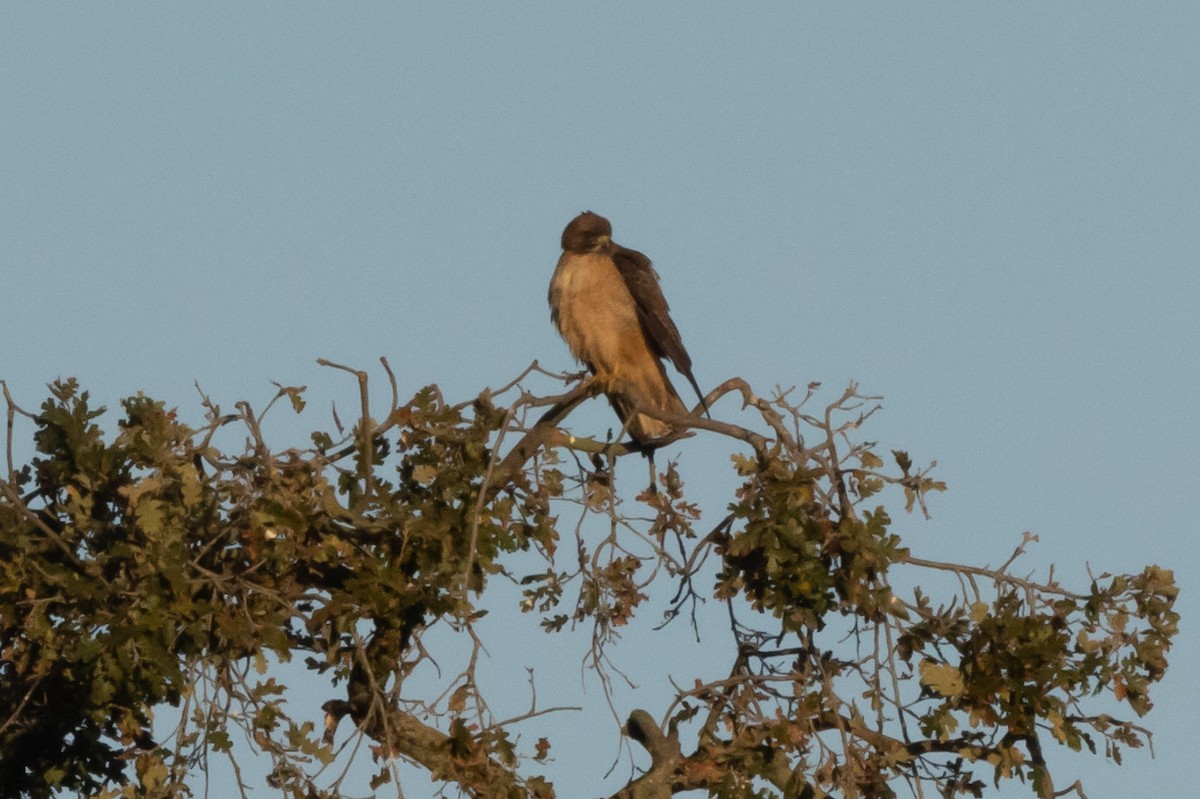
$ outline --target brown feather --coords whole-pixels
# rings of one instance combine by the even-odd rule
[[[613,245],[613,260],[635,302],[643,328],[651,345],[659,356],[668,358],[690,383],[707,411],[703,393],[698,386],[691,369],[691,359],[684,346],[678,330],[669,314],[669,306],[661,290],[658,277],[649,258],[640,252]]]
[[[572,352],[600,380],[612,406],[636,442],[646,445],[673,432],[671,426],[644,414],[633,415],[635,407],[644,407],[682,415],[688,413],[666,374],[661,358],[669,358],[704,399],[691,373],[691,365],[648,257],[611,243],[611,226],[603,217],[587,212],[574,219],[563,232],[564,250],[551,281],[548,295],[552,320]]]

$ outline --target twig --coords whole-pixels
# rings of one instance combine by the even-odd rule
[[[6,479],[12,480],[15,473],[14,467],[13,446],[14,419],[17,412],[29,418],[36,420],[36,416],[20,408],[13,399],[5,381],[0,380],[0,384],[6,403],[6,447],[7,469]]]
[[[84,566],[75,553],[59,534],[50,527],[42,518],[26,505],[11,483],[6,480],[0,482],[0,489],[8,500],[29,520],[48,537],[52,540],[78,570],[84,571]]]
[[[360,397],[359,445],[361,454],[360,470],[363,481],[363,495],[368,501],[373,494],[373,465],[372,461],[374,437],[380,432],[373,424],[369,411],[368,373],[364,371],[330,361],[319,357],[316,361],[319,365],[342,370],[354,375],[358,382]]]
[[[986,577],[1000,583],[1006,583],[1022,588],[1028,593],[1039,592],[1053,594],[1075,600],[1086,600],[1087,596],[1065,590],[1057,585],[1043,585],[993,569],[970,566],[948,562],[933,561],[915,557],[910,554],[902,558],[901,562],[908,563],[912,565],[955,573],[969,576],[974,575]]]

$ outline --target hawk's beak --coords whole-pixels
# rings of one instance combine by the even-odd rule
[[[596,242],[598,248],[602,247],[606,247],[612,243],[611,237],[606,235],[602,235],[597,238]]]

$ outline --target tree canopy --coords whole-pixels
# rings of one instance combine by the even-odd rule
[[[706,645],[727,676],[670,675],[676,693],[664,715],[620,707],[624,733],[639,746],[635,773],[616,796],[649,799],[695,790],[722,797],[982,796],[1002,780],[1021,779],[1041,798],[1085,789],[1055,784],[1045,752],[1055,745],[1117,759],[1151,737],[1141,724],[1176,629],[1173,573],[1156,565],[1071,586],[1013,571],[1030,540],[1016,541],[1012,559],[997,568],[945,562],[916,552],[890,530],[894,514],[924,512],[927,496],[946,487],[905,452],[861,437],[880,405],[853,386],[829,399],[816,387],[764,396],[736,378],[709,392],[708,407],[730,394],[756,417],[752,429],[709,418],[660,416],[686,435],[727,436],[741,447],[731,463],[740,485],[719,519],[703,519],[677,463],[659,463],[653,487],[633,468],[614,478],[614,463],[643,454],[622,443],[572,436],[558,425],[596,386],[533,366],[508,386],[455,404],[430,385],[403,401],[385,361],[392,399],[381,415],[370,409],[367,373],[345,367],[362,389],[356,423],[314,433],[306,446],[272,449],[261,430],[263,414],[305,410],[304,388],[284,386],[265,410],[202,399],[203,420],[192,424],[163,403],[139,394],[124,400],[116,424],[73,379],[56,382],[38,412],[26,412],[7,390],[7,477],[0,485],[0,796],[202,796],[210,758],[229,761],[247,796],[264,787],[242,779],[238,761],[248,756],[269,763],[267,786],[297,798],[342,796],[342,778],[351,762],[372,763],[374,789],[403,780],[395,762],[414,764],[453,793],[479,797],[550,797],[556,794],[542,767],[555,751],[546,708],[498,719],[476,674],[482,614],[510,614],[534,647],[540,635],[582,635],[590,641],[587,664],[603,683],[617,670],[609,658],[631,625],[692,624],[698,607],[722,609],[728,632]],[[436,626],[470,643],[471,655],[437,696],[413,693],[406,678],[440,660],[427,632]],[[280,673],[301,666],[328,690],[317,712],[306,711]],[[32,419],[36,456],[20,465],[13,458],[14,419]],[[519,586],[520,600],[505,604],[491,599],[498,583]],[[528,385],[562,379],[565,393],[539,397]]]

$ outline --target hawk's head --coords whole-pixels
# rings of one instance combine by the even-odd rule
[[[570,222],[564,230],[562,237],[562,248],[569,252],[591,252],[603,247],[611,242],[612,229],[608,220],[601,216],[590,211],[585,211]]]

